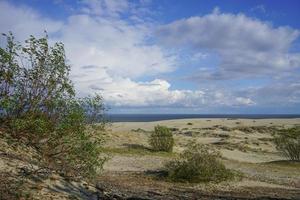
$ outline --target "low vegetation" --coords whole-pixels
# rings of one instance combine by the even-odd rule
[[[103,138],[101,134],[104,130],[104,122],[99,125],[94,124],[97,122],[102,121],[104,110],[103,102],[101,96],[97,95],[81,99],[76,98],[73,85],[69,78],[70,67],[66,61],[64,47],[62,43],[56,43],[52,46],[49,46],[47,36],[39,39],[32,36],[22,45],[14,41],[13,34],[5,35],[7,43],[6,48],[0,48],[0,116],[1,128],[7,132],[14,143],[27,145],[35,149],[41,156],[39,167],[70,176],[91,177],[101,168],[106,159],[105,157],[101,157]]]
[[[149,142],[150,145],[154,151],[159,151],[172,152],[174,144],[174,140],[172,132],[167,127],[158,125],[157,127],[156,125],[154,132],[150,135]]]
[[[295,127],[293,128],[287,129],[279,131],[275,137],[274,140],[276,147],[287,159],[294,161],[300,161],[300,129],[299,127]]]
[[[143,148],[145,149],[139,148],[127,148],[121,147],[123,148],[103,148],[103,152],[113,156],[114,154],[119,155],[132,156],[130,155],[143,156],[147,155],[152,156],[168,157],[172,157],[176,155],[176,154],[172,152],[158,151],[154,151],[151,149]]]
[[[224,165],[219,161],[220,154],[214,150],[210,150],[207,146],[200,144],[194,143],[190,143],[187,148],[184,152],[180,154],[179,158],[176,159],[166,164],[166,168],[168,172],[168,176],[171,180],[175,181],[184,182],[206,182],[213,181],[218,182],[226,180],[232,178],[233,174],[230,170],[226,169]]]

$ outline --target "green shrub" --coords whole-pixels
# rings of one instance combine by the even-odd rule
[[[188,121],[187,125],[193,125],[193,123],[189,122]]]
[[[233,177],[233,173],[229,170],[225,168],[225,166],[217,159],[221,156],[218,152],[214,151],[210,151],[208,147],[202,144],[190,143],[187,148],[184,152],[180,154],[178,158],[174,160],[167,163],[166,168],[168,172],[168,176],[171,180],[175,181],[184,182],[204,182],[213,181],[217,182],[226,180]]]
[[[295,161],[300,161],[300,128],[298,127],[294,127],[296,128],[292,128],[279,131],[275,137],[274,140],[276,147],[283,155],[284,156],[290,160]]]
[[[63,44],[59,43],[49,46],[47,36],[37,39],[33,35],[22,45],[15,42],[12,34],[5,35],[7,40],[7,44],[5,48],[0,47],[0,120],[2,128],[6,128],[15,141],[34,147],[42,156],[40,167],[58,171],[65,175],[91,177],[100,169],[107,158],[102,156],[103,136],[105,121],[103,120],[104,108],[102,97],[97,95],[80,99],[76,97],[73,85],[69,77],[70,67],[67,63]],[[21,64],[19,60],[23,61]]]
[[[150,136],[149,142],[154,151],[161,151],[172,152],[174,143],[173,135],[169,128],[162,126],[157,125],[154,131]]]

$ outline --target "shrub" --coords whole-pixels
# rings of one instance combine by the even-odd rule
[[[187,148],[184,152],[180,154],[178,158],[174,160],[167,163],[166,168],[168,172],[168,176],[171,180],[175,181],[184,182],[203,182],[214,181],[219,182],[231,178],[234,174],[229,170],[225,168],[225,166],[217,159],[221,156],[218,152],[214,151],[210,151],[208,147],[204,145],[195,143],[190,143]]]
[[[154,131],[150,136],[149,142],[153,149],[153,150],[157,151],[161,151],[172,152],[173,147],[174,143],[173,135],[171,131],[167,127],[157,125],[159,126],[156,126]]]
[[[189,122],[188,121],[187,125],[193,125],[193,123]]]
[[[284,156],[290,160],[295,161],[300,161],[300,128],[298,127],[294,127],[296,128],[292,128],[279,131],[275,137],[274,140],[276,147],[283,155]]]
[[[52,46],[49,46],[47,36],[42,38],[37,39],[33,36],[26,40],[24,45],[22,46],[15,42],[12,34],[5,35],[7,40],[7,44],[6,48],[0,48],[0,116],[1,126],[5,126],[15,141],[24,143],[33,147],[42,155],[41,167],[55,170],[67,175],[76,176],[92,177],[99,169],[101,169],[106,158],[101,156],[103,139],[102,135],[105,123],[103,120],[104,108],[102,97],[97,95],[80,99],[76,98],[73,85],[69,77],[70,67],[66,61],[64,46],[62,43],[56,43]],[[94,124],[97,122],[103,122],[100,124]]]

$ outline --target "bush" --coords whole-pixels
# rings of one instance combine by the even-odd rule
[[[298,127],[294,127],[296,128],[292,128],[288,129],[279,131],[275,137],[274,140],[276,147],[283,155],[284,156],[290,160],[295,161],[300,161],[300,128]]]
[[[150,145],[152,146],[153,150],[157,151],[161,151],[172,152],[174,143],[174,141],[172,133],[167,127],[157,125],[159,126],[156,126],[154,131],[151,135],[149,141]]]
[[[73,85],[69,77],[70,67],[66,62],[64,47],[63,43],[56,43],[50,48],[47,36],[37,39],[33,36],[26,40],[24,45],[22,46],[15,42],[12,33],[5,35],[7,40],[7,44],[6,48],[0,48],[0,116],[1,126],[7,129],[15,141],[29,145],[35,148],[42,156],[40,167],[48,168],[70,176],[78,176],[91,177],[100,169],[107,158],[101,156],[103,139],[102,135],[105,123],[103,120],[104,109],[102,97],[97,95],[80,99],[76,98]],[[97,122],[104,122],[96,125]]]
[[[200,144],[190,143],[185,151],[178,156],[180,157],[166,164],[166,168],[168,173],[168,177],[173,181],[186,182],[203,182],[214,181],[216,182],[223,181],[232,177],[233,177],[233,173],[229,170],[225,168],[225,166],[217,159],[221,156],[218,152],[214,151],[210,151],[207,146]]]

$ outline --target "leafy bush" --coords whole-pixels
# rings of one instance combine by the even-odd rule
[[[290,160],[296,161],[300,161],[300,128],[298,127],[294,127],[296,128],[292,128],[279,131],[275,137],[274,140],[276,147],[284,156]]]
[[[161,151],[172,152],[174,143],[174,141],[172,133],[167,127],[157,125],[154,131],[150,136],[149,142],[153,149],[153,150],[157,151]]]
[[[225,168],[225,166],[217,159],[221,156],[218,152],[214,151],[210,151],[208,147],[204,145],[195,143],[190,143],[187,148],[184,152],[180,154],[179,158],[176,159],[166,164],[166,170],[167,168],[169,178],[174,181],[187,182],[203,182],[214,181],[219,182],[231,178],[234,174],[229,170]]]
[[[12,34],[5,35],[7,42],[6,48],[0,48],[0,120],[3,127],[7,128],[11,135],[17,142],[21,142],[32,146],[42,155],[41,167],[48,168],[72,176],[93,176],[100,169],[107,158],[101,156],[103,139],[100,133],[103,133],[105,122],[103,121],[104,107],[102,97],[97,95],[80,99],[76,98],[73,85],[69,77],[70,67],[66,62],[64,47],[62,43],[55,43],[51,48],[48,44],[48,36],[38,39],[32,36],[27,40],[23,46],[15,42]],[[99,121],[103,123],[95,125]]]

